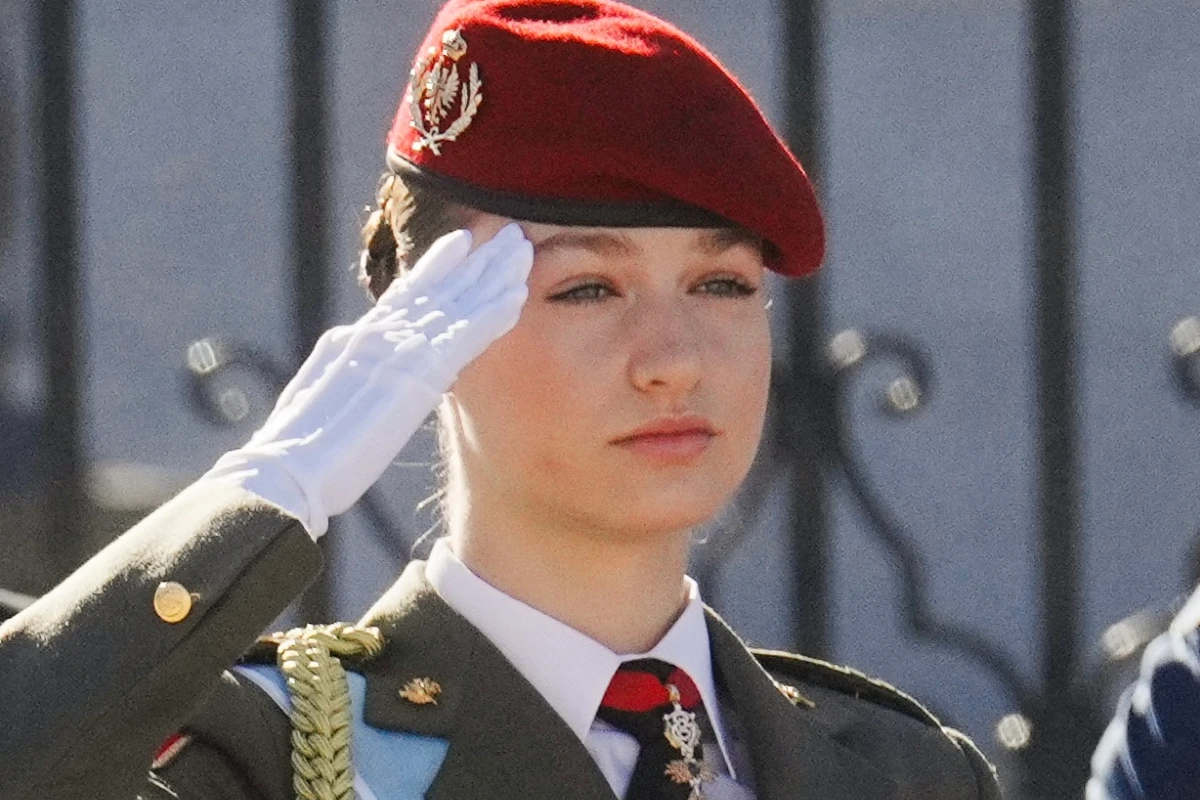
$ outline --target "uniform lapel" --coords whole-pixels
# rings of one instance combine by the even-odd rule
[[[728,697],[732,699],[737,722],[747,734],[757,800],[792,800],[796,798],[819,798],[823,800],[881,800],[895,795],[895,784],[862,758],[831,738],[825,730],[786,697],[737,636],[716,614],[708,609],[708,626],[716,671]]]
[[[478,797],[559,800],[568,786],[571,797],[586,800],[614,800],[609,786],[582,743],[539,694],[477,629],[446,605],[424,578],[424,562],[411,562],[396,583],[364,617],[361,624],[378,626],[385,641],[384,651],[361,668],[367,683],[364,719],[373,726],[448,739],[447,756],[427,795],[432,800],[474,800]],[[400,696],[413,680],[424,678],[436,682],[440,690],[431,702],[414,702]]]

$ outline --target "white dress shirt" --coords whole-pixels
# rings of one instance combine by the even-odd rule
[[[752,800],[753,794],[738,783],[733,764],[746,762],[730,757],[735,746],[723,721],[715,687],[707,626],[697,583],[686,576],[687,605],[672,627],[649,652],[633,655],[619,655],[584,634],[493,587],[474,573],[456,556],[446,538],[436,541],[426,567],[426,578],[447,604],[483,633],[546,700],[584,744],[617,796],[625,796],[640,749],[635,738],[595,717],[611,679],[622,662],[654,657],[684,670],[696,683],[716,737],[718,747],[704,746],[704,761],[719,777],[704,786],[704,797],[711,800]]]

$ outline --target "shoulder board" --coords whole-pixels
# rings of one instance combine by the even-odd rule
[[[879,705],[906,715],[933,727],[941,728],[941,723],[932,713],[914,698],[882,680],[876,679],[854,669],[803,656],[780,651],[750,648],[753,655],[766,670],[776,677],[825,688]]]

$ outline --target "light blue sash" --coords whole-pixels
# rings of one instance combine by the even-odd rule
[[[370,725],[363,720],[365,680],[360,674],[347,671],[353,714],[351,749],[356,776],[354,786],[359,800],[417,800],[425,795],[441,767],[449,745],[446,740],[404,732],[383,730]],[[234,672],[252,682],[266,692],[281,709],[290,714],[291,706],[285,679],[277,668],[266,666],[237,666]]]

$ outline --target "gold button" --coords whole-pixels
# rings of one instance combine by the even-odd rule
[[[192,605],[192,596],[184,586],[176,582],[161,582],[157,588],[154,595],[153,603],[156,614],[164,621],[170,623],[177,623],[186,618],[190,612]]]

